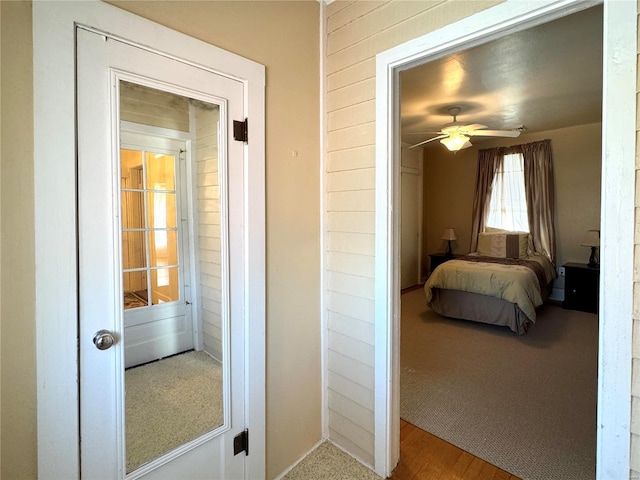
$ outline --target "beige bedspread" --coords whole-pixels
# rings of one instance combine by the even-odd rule
[[[535,273],[529,267],[517,265],[506,265],[477,261],[471,262],[456,259],[444,263],[434,270],[424,287],[427,303],[431,302],[433,288],[458,290],[496,297],[517,304],[524,313],[533,323],[536,319],[536,307],[540,306],[543,302],[540,283]],[[526,257],[543,265],[545,273],[545,279],[548,283],[555,278],[555,271],[551,263],[546,258],[539,255]]]

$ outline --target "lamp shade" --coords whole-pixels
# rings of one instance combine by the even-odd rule
[[[583,240],[581,244],[583,246],[592,247],[596,247],[600,246],[600,230],[588,230],[585,235]]]
[[[470,147],[471,145],[468,137],[464,135],[458,133],[454,133],[449,136],[442,139],[439,141],[443,144],[451,151],[458,151],[464,148]]]
[[[457,237],[454,229],[449,227],[445,228],[443,233],[441,237],[441,239],[450,241],[453,240],[457,240]]]

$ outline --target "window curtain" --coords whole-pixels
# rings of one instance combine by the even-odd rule
[[[473,207],[471,244],[470,249],[471,253],[477,251],[478,234],[484,231],[489,212],[489,208],[491,197],[493,180],[496,173],[502,162],[503,154],[499,149],[487,149],[479,151],[477,176],[475,193]]]
[[[489,213],[489,209],[493,179],[506,154],[519,153],[523,154],[525,192],[527,204],[527,212],[530,234],[534,251],[545,255],[555,264],[556,255],[554,218],[555,209],[554,179],[551,144],[549,139],[516,146],[479,150],[478,168],[473,209],[471,251],[477,251],[478,234],[484,231]]]
[[[524,173],[525,189],[527,200],[527,208],[531,238],[533,243],[534,251],[546,255],[555,265],[556,253],[554,220],[555,212],[554,176],[551,146],[551,140],[546,140],[521,145],[520,150],[524,158]]]

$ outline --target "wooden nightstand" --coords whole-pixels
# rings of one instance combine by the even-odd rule
[[[598,313],[599,299],[599,268],[589,268],[587,264],[577,263],[567,263],[562,266],[565,268],[565,297],[563,303],[563,308],[567,309],[583,311],[593,313]]]
[[[464,256],[459,254],[448,255],[444,253],[433,253],[429,254],[430,260],[430,273],[433,272],[436,267],[443,263],[450,260]]]

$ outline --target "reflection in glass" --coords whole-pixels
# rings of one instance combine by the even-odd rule
[[[155,191],[147,194],[148,216],[148,224],[149,228],[176,228],[176,193],[164,193]],[[157,189],[158,184],[154,185]]]
[[[227,226],[221,223],[221,189],[219,172],[218,141],[219,106],[126,82],[120,82],[121,121],[142,124],[144,128],[121,131],[122,147],[120,151],[123,303],[124,314],[126,473],[130,472],[187,442],[222,425],[224,417],[223,387],[225,348],[221,338],[228,327],[225,313],[228,290],[222,268],[225,243],[222,239]],[[186,163],[191,165],[195,177],[193,185],[186,181]],[[183,132],[191,141],[174,140],[182,135],[165,135],[167,131]],[[186,211],[191,211],[198,222],[190,228]],[[161,127],[156,136],[152,127]]]
[[[147,164],[146,175],[146,183],[150,189],[161,190],[174,190],[175,186],[174,157],[170,155],[155,153],[151,152],[147,152],[145,156],[146,166]]]
[[[142,271],[127,272],[123,273],[124,292],[124,310],[148,306],[147,281],[146,270]]]
[[[179,300],[178,285],[178,268],[160,268],[162,269],[151,270],[151,285],[152,291],[156,292],[153,298],[153,304],[155,305]]]
[[[140,191],[124,190],[123,186],[122,197],[122,218],[123,230],[138,229],[143,229],[145,224],[144,221],[144,194]]]
[[[137,150],[122,149],[120,153],[121,157],[121,179],[125,180],[129,183],[121,185],[124,188],[141,188],[143,184],[142,173],[143,166],[142,161],[142,152]]]
[[[144,231],[123,231],[122,238],[123,260],[123,264],[125,271],[142,268],[146,268],[146,256],[145,235]]]
[[[149,233],[150,255],[150,263],[152,267],[178,265],[178,256],[177,233],[175,230],[154,230]]]

